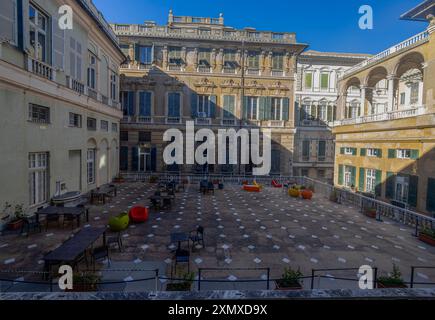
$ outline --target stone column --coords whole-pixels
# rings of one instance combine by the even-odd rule
[[[266,53],[264,50],[260,52],[259,61],[259,65],[260,73],[263,74],[264,74],[265,68],[265,61]]]
[[[214,47],[211,51],[210,60],[210,65],[212,69],[212,71],[213,73],[215,69],[217,64],[216,61],[217,56],[217,52],[215,48]]]
[[[387,111],[393,111],[394,107],[394,105],[395,81],[397,79],[395,75],[393,74],[392,74],[387,77],[388,83],[388,87],[387,98],[388,96],[387,103]]]
[[[362,86],[360,87],[361,91],[360,109],[359,115],[357,116],[361,116],[365,112],[366,100],[366,91],[367,87],[366,86]]]
[[[271,51],[270,50],[267,54],[266,61],[265,65],[266,65],[265,69],[266,75],[270,75],[271,74],[272,66],[272,60],[273,52]]]
[[[199,58],[198,55],[198,48],[194,48],[193,53],[193,67],[195,72],[196,72],[198,65],[198,61],[199,63],[198,58]]]
[[[167,69],[168,65],[168,46],[165,45],[162,50],[162,67],[165,71]]]
[[[224,58],[224,49],[222,48],[220,48],[216,58],[216,64],[217,72],[221,72],[223,68]]]

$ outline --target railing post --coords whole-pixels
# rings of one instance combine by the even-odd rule
[[[373,289],[375,289],[377,287],[378,283],[378,268],[376,267],[372,269],[376,270],[375,271],[375,273],[373,277]]]
[[[267,271],[267,290],[270,290],[270,269],[268,266]]]
[[[411,275],[410,284],[410,288],[413,288],[414,280],[414,273],[415,267],[413,266],[411,266]]]
[[[417,237],[418,237],[418,228],[419,222],[419,218],[417,215],[415,225],[415,232],[414,236]]]
[[[315,269],[312,269],[311,278],[311,285],[310,287],[312,291],[314,287],[314,281]]]
[[[158,281],[159,273],[159,269],[155,269],[155,291],[159,291],[158,288]]]
[[[198,271],[198,291],[202,290],[201,289],[201,268],[199,268]]]

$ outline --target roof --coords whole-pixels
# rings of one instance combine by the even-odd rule
[[[416,6],[400,16],[401,19],[403,20],[424,21],[428,21],[428,16],[431,15],[435,16],[435,0],[426,0]]]
[[[306,56],[307,57],[313,56],[314,57],[332,57],[345,58],[364,59],[368,58],[372,56],[371,54],[355,53],[349,53],[329,52],[324,52],[312,50],[309,50],[302,53],[301,54],[302,57]]]

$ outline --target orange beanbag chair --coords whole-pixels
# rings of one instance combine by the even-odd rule
[[[255,185],[244,185],[243,188],[243,190],[250,192],[260,192],[261,188],[259,186]]]
[[[134,206],[136,207],[131,208],[129,212],[129,217],[131,221],[136,222],[144,222],[148,219],[149,211],[148,213],[148,208],[139,206]]]

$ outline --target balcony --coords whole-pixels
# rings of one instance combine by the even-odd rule
[[[284,77],[285,75],[284,71],[280,70],[272,70],[271,72],[271,76],[278,77]]]
[[[181,122],[181,117],[167,117],[166,120],[166,124],[180,124]]]
[[[225,126],[232,126],[236,125],[236,119],[222,119],[221,124]]]
[[[91,98],[98,101],[98,93],[93,89],[88,87],[87,89],[88,95]]]
[[[374,122],[382,121],[386,121],[399,119],[417,116],[425,114],[425,106],[418,106],[414,107],[400,110],[391,111],[389,112],[370,115],[347,119],[337,120],[331,123],[330,125],[335,127],[337,126],[358,124]]]
[[[303,120],[302,120],[298,123],[302,126],[325,126],[328,124],[324,121],[320,120],[313,120],[305,119]]]
[[[201,117],[199,118],[195,118],[195,124],[198,125],[210,125],[211,123],[211,119],[209,118],[205,118]]]
[[[340,78],[341,79],[347,76],[367,67],[374,64],[378,61],[386,58],[404,49],[418,44],[423,43],[429,40],[429,31],[424,31],[414,36],[409,38],[398,44],[391,47],[384,51],[379,53],[372,57],[357,64],[351,68],[345,71]]]
[[[67,87],[71,89],[80,94],[84,94],[85,88],[84,84],[77,80],[70,77],[71,76],[66,76],[66,83]]]
[[[258,69],[254,69],[250,68],[248,69],[247,70],[247,75],[260,75],[260,70]]]
[[[168,70],[171,71],[183,71],[183,69],[182,65],[170,64],[168,66]]]
[[[267,124],[268,127],[284,127],[285,125],[285,121],[283,120],[269,120]]]
[[[51,66],[32,57],[28,56],[28,71],[29,71],[39,76],[46,78],[46,79],[54,81],[54,72],[52,67]]]
[[[138,116],[136,119],[137,122],[140,123],[152,123],[153,121],[152,122],[152,117],[150,116]]]
[[[200,66],[202,65],[198,66],[197,71],[197,72],[202,73],[210,73],[212,72],[212,68],[209,66]]]

